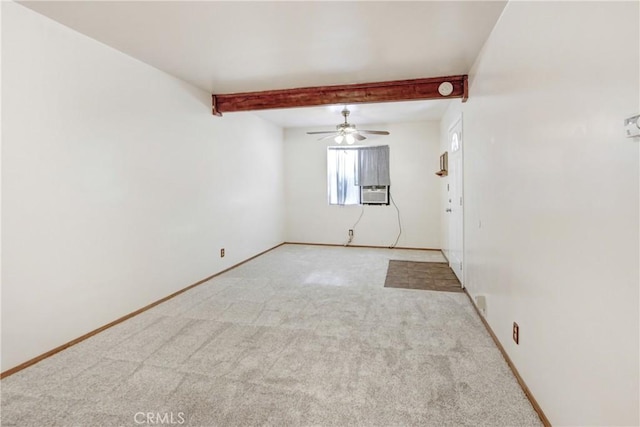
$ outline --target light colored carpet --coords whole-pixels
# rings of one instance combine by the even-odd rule
[[[158,425],[224,426],[272,425],[383,426],[408,425],[433,426],[523,426],[542,424],[464,294],[383,287],[389,259],[420,261],[445,261],[439,252],[285,245],[2,381],[2,426],[121,426]]]

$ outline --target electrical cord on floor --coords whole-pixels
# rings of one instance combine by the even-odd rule
[[[396,209],[397,211],[398,224],[399,228],[399,232],[397,237],[395,241],[389,248],[393,249],[394,248],[395,248],[401,236],[402,232],[402,228],[400,216],[400,211],[391,194],[389,192],[389,196],[392,203]]]
[[[351,229],[353,233],[349,236],[348,240],[344,245],[344,246],[348,246],[352,241],[355,233],[355,229],[357,225],[360,221],[363,216],[364,212],[364,205],[362,205],[361,213],[360,214],[357,220],[354,224]]]

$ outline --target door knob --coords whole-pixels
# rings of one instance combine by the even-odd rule
[[[446,211],[447,212],[452,212],[452,209],[451,208],[447,208]]]

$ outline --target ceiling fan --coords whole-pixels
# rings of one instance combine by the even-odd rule
[[[336,131],[312,131],[306,133],[311,135],[318,134],[331,134],[318,139],[323,140],[333,138],[338,145],[345,141],[348,144],[352,144],[356,141],[362,141],[367,138],[362,134],[387,135],[391,134],[387,131],[365,130],[357,130],[355,125],[348,123],[347,118],[351,112],[345,107],[341,113],[344,118],[344,122],[336,126]]]

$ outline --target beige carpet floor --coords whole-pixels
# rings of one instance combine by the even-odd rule
[[[464,294],[383,287],[389,259],[444,262],[439,252],[290,245],[285,245],[37,364],[1,381],[2,426],[135,426],[146,425],[235,426],[269,425],[276,426],[538,426],[540,421]]]

